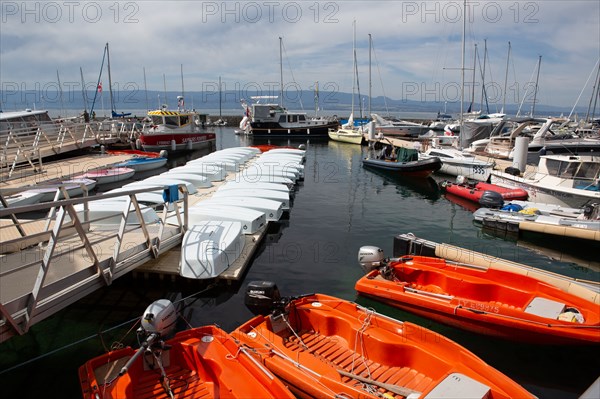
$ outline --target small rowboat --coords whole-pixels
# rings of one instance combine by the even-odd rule
[[[437,258],[420,256],[407,256],[391,260],[384,259],[382,251],[374,247],[363,247],[360,251],[361,265],[372,270],[357,281],[355,288],[360,294],[402,309],[455,327],[505,339],[542,344],[565,344],[569,345],[600,344],[600,293],[588,298],[576,295],[537,278],[511,271],[452,262]],[[371,254],[379,254],[374,262],[369,261]]]
[[[113,183],[129,179],[135,174],[135,170],[130,168],[124,167],[116,167],[112,168],[108,168],[89,171],[81,175],[75,177],[72,179],[83,179],[83,178],[95,180],[98,185]]]
[[[160,168],[166,165],[167,161],[167,158],[161,157],[152,157],[140,156],[136,156],[121,163],[119,163],[115,166],[120,167],[124,167],[133,169],[137,172],[152,170]]]
[[[534,398],[525,389],[458,344],[436,333],[418,325],[393,319],[349,301],[321,294],[313,294],[281,299],[278,290],[272,282],[251,282],[247,288],[245,302],[250,309],[259,315],[234,330],[231,335],[242,343],[300,398],[442,398]]]
[[[173,330],[176,319],[175,308],[170,301],[162,299],[154,302],[145,311],[141,322],[140,337],[143,341],[142,346],[137,351],[130,347],[113,351],[90,360],[79,368],[79,377],[84,399],[111,399],[204,398],[294,398],[293,394],[270,372],[256,361],[253,357],[228,334],[217,326],[208,326],[195,328],[177,333],[172,339],[164,339]]]
[[[426,159],[418,159],[418,153],[415,149],[399,148],[390,151],[389,147],[384,147],[384,153],[377,157],[366,158],[362,160],[363,166],[396,173],[406,176],[424,178],[441,169],[442,165],[442,161],[437,157],[433,157]]]

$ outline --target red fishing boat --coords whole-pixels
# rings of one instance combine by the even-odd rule
[[[164,337],[173,331],[176,318],[175,308],[171,302],[165,299],[156,301],[147,308],[141,321],[142,326],[138,333],[142,342],[141,346],[137,351],[130,347],[113,351],[88,361],[79,368],[79,377],[84,398],[94,399],[195,398],[295,398],[293,394],[270,372],[223,330],[215,326],[195,328],[178,333],[171,339],[165,341]]]
[[[447,193],[487,206],[495,207],[502,206],[502,202],[506,200],[527,200],[528,196],[528,192],[521,188],[508,188],[484,182],[470,183],[454,183],[447,180],[440,183],[441,190]]]
[[[381,249],[368,246],[360,249],[359,260],[363,267],[370,271],[357,281],[355,288],[360,294],[436,321],[474,332],[506,339],[543,344],[565,344],[569,345],[600,344],[600,294],[561,280],[554,285],[524,270],[505,270],[458,263],[438,258],[419,256],[406,256],[391,260],[384,258]],[[585,294],[576,295],[578,287]]]
[[[281,298],[275,284],[263,281],[249,283],[246,293],[246,303],[258,316],[245,323],[231,333],[271,371],[276,375],[300,398],[442,398],[532,398],[533,396],[522,387],[463,347],[439,334],[417,325],[393,319],[349,301],[321,294],[311,294],[288,298]]]

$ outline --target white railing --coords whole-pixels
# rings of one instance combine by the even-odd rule
[[[150,223],[145,221],[143,215],[144,207],[137,202],[136,194],[149,191],[165,189],[166,187],[142,188],[121,192],[17,207],[0,209],[0,217],[3,221],[0,230],[3,239],[0,247],[0,343],[13,336],[25,334],[31,326],[99,288],[110,285],[114,280],[164,252],[180,244],[187,227],[188,192],[185,185],[180,185],[181,199],[157,212],[161,216]],[[89,210],[92,202],[120,197],[121,208],[115,206],[114,213],[96,218]],[[44,212],[47,216],[42,219],[23,221],[22,216]]]

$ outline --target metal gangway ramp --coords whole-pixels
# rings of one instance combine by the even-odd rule
[[[116,193],[84,197],[10,208],[0,208],[0,343],[11,337],[27,333],[30,327],[96,290],[109,285],[116,279],[180,244],[187,227],[188,192],[182,184],[179,188],[180,199],[157,210],[138,204],[135,194],[156,190],[170,189],[160,186],[152,188],[145,187]],[[113,198],[114,213],[91,219],[89,210],[94,202]],[[46,213],[46,218],[30,220],[24,219],[33,213]],[[148,219],[148,213],[156,217]]]
[[[127,132],[111,129],[107,131],[98,129],[93,123],[79,123],[66,121],[61,123],[41,123],[35,126],[13,127],[0,131],[0,174],[5,178],[11,178],[15,172],[24,167],[38,172],[43,169],[43,158],[98,145],[115,143]]]

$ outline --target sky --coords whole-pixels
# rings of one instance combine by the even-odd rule
[[[317,81],[321,102],[334,101],[336,92],[353,92],[353,40],[355,31],[359,87],[363,96],[369,91],[369,33],[372,39],[371,64],[371,92],[374,97],[384,95],[397,100],[449,102],[455,104],[461,100],[462,69],[465,75],[465,102],[469,101],[475,68],[475,99],[481,99],[481,75],[485,82],[488,100],[496,112],[504,102],[531,106],[535,94],[537,103],[562,107],[569,111],[575,104],[588,107],[600,59],[600,2],[596,0],[492,1],[468,1],[463,25],[464,1],[168,1],[113,1],[1,1],[0,46],[1,101],[5,108],[28,93],[57,91],[59,79],[64,93],[81,91],[81,70],[86,84],[94,88],[99,77],[105,44],[109,42],[112,88],[123,90],[180,90],[183,82],[185,91],[205,91],[207,97],[217,95],[219,76],[223,87],[242,99],[249,90],[258,90],[265,95],[278,94],[280,78],[280,37],[282,37],[284,96],[293,98],[298,89],[313,90]],[[101,79],[104,90],[109,86],[105,68]],[[478,61],[473,69],[476,45]],[[463,26],[465,26],[463,67]]]

